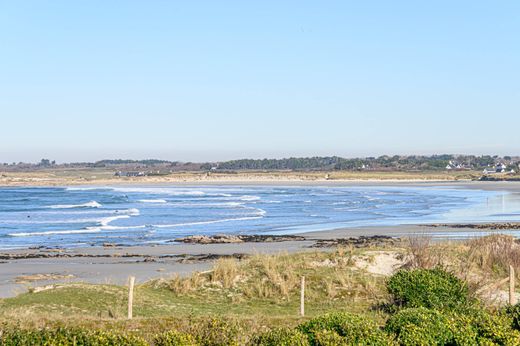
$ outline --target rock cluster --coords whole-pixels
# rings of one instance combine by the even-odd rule
[[[520,229],[520,222],[502,222],[498,223],[492,223],[470,224],[437,224],[425,225],[431,227],[436,227],[459,228],[475,229],[492,230],[501,230]]]
[[[330,239],[320,239],[313,245],[310,247],[324,248],[328,247],[341,246],[366,247],[373,246],[394,245],[402,239],[394,237],[382,235],[375,235],[373,236],[363,236],[346,238]]]
[[[286,235],[215,235],[211,236],[201,235],[193,235],[185,237],[176,239],[174,241],[178,242],[196,244],[209,244],[232,243],[255,242],[271,242],[294,241],[301,241],[306,239],[302,236]]]

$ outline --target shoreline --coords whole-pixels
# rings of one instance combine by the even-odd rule
[[[152,180],[129,179],[121,180],[112,179],[108,180],[78,181],[65,179],[51,182],[36,182],[32,181],[14,182],[7,183],[4,181],[0,180],[0,188],[32,187],[37,188],[51,187],[62,188],[73,187],[77,188],[83,187],[87,188],[96,187],[102,188],[116,186],[148,186],[152,187],[169,186],[177,186],[181,187],[192,186],[196,187],[205,186],[324,186],[406,186],[410,187],[417,186],[450,186],[493,191],[501,191],[520,192],[520,181],[482,181],[467,179],[391,179],[387,178],[369,179],[302,179],[294,178],[280,179],[227,179],[189,180],[166,179]]]
[[[198,271],[208,271],[215,261],[222,257],[241,258],[258,254],[291,253],[305,251],[331,251],[334,247],[334,241],[341,240],[355,244],[357,238],[392,238],[389,242],[399,247],[400,241],[405,241],[410,236],[425,237],[433,241],[457,241],[461,239],[439,236],[435,238],[428,238],[434,228],[424,225],[404,225],[402,226],[379,226],[337,229],[328,231],[308,232],[294,235],[305,238],[297,240],[198,244],[200,243],[178,243],[150,246],[123,246],[91,247],[60,249],[49,249],[45,248],[35,249],[0,250],[0,299],[11,297],[32,290],[48,289],[60,284],[75,283],[108,284],[125,285],[129,276],[135,276],[138,283],[160,278],[169,278],[176,275],[184,276]],[[454,228],[444,225],[435,228],[435,233],[472,232],[476,238],[484,233],[504,233],[500,231],[486,232],[482,230]],[[367,246],[379,244],[376,239],[373,243],[369,240]]]
[[[204,271],[210,269],[215,260],[223,256],[235,257],[259,254],[272,254],[284,252],[316,251],[315,243],[321,240],[367,236],[386,236],[404,238],[411,236],[426,236],[435,235],[434,240],[458,241],[456,237],[442,236],[449,233],[463,235],[470,238],[492,233],[507,233],[502,230],[477,229],[445,224],[434,227],[420,225],[381,226],[357,227],[299,233],[292,235],[303,236],[305,240],[292,240],[277,242],[252,242],[205,244],[191,244],[177,243],[156,245],[93,247],[84,247],[60,249],[20,249],[0,250],[0,254],[20,254],[21,258],[8,258],[0,259],[0,298],[11,297],[37,287],[74,282],[124,285],[129,275],[136,275],[138,284],[153,279],[178,275],[186,275],[196,271]],[[358,180],[354,181],[294,181],[290,184],[286,181],[249,183],[249,185],[265,185],[361,186],[396,186],[445,187],[475,189],[490,191],[507,191],[515,194],[520,193],[520,182],[405,181],[398,182]],[[191,182],[184,184],[160,183],[171,186],[203,185]],[[221,182],[203,183],[207,185],[241,185],[236,182],[225,184]],[[23,254],[41,254],[32,257],[24,258]],[[46,256],[50,254],[62,254],[63,256]],[[149,184],[155,186],[161,184]]]

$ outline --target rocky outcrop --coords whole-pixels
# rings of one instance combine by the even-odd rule
[[[176,242],[188,243],[193,244],[210,244],[233,243],[256,242],[272,242],[295,241],[300,241],[305,240],[305,237],[300,236],[288,235],[215,235],[211,236],[199,235],[194,235],[181,238],[175,239]]]
[[[494,230],[503,230],[520,229],[520,222],[501,222],[499,223],[492,223],[470,224],[435,224],[425,225],[428,227],[437,227],[456,228],[471,229]]]
[[[401,241],[401,239],[394,237],[382,235],[377,235],[373,236],[363,236],[346,238],[328,239],[320,239],[313,245],[311,247],[323,248],[339,246],[351,246],[360,248],[361,247],[393,245]]]

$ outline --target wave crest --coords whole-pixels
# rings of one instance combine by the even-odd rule
[[[102,206],[101,204],[95,201],[91,201],[86,203],[80,204],[58,205],[54,205],[48,207],[50,208],[53,209],[63,209],[82,208],[101,208]]]

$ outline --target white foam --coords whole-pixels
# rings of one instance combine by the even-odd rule
[[[259,196],[245,195],[240,197],[240,200],[245,201],[253,201],[260,200],[260,197]]]
[[[99,228],[90,228],[92,229],[72,230],[56,231],[36,232],[32,232],[12,233],[8,234],[9,236],[16,237],[21,237],[42,236],[51,235],[68,234],[72,234],[93,233],[97,233],[101,231],[101,229]]]
[[[167,201],[163,199],[140,199],[142,200],[138,200],[138,202],[145,203],[167,203]]]
[[[139,211],[138,209],[132,208],[127,210],[126,209],[127,214],[113,216],[102,218],[99,222],[101,226],[106,227],[110,225],[108,224],[119,219],[126,219],[131,217],[132,216],[138,216],[140,212]]]
[[[99,221],[100,225],[103,226],[108,226],[109,224],[110,223],[119,219],[123,219],[130,218],[130,215],[119,215],[117,216],[113,216],[104,218]]]
[[[79,204],[73,205],[75,204],[67,205],[55,205],[49,206],[49,208],[54,209],[62,209],[81,208],[99,208],[103,206],[99,203],[95,201],[91,201],[83,204]]]

